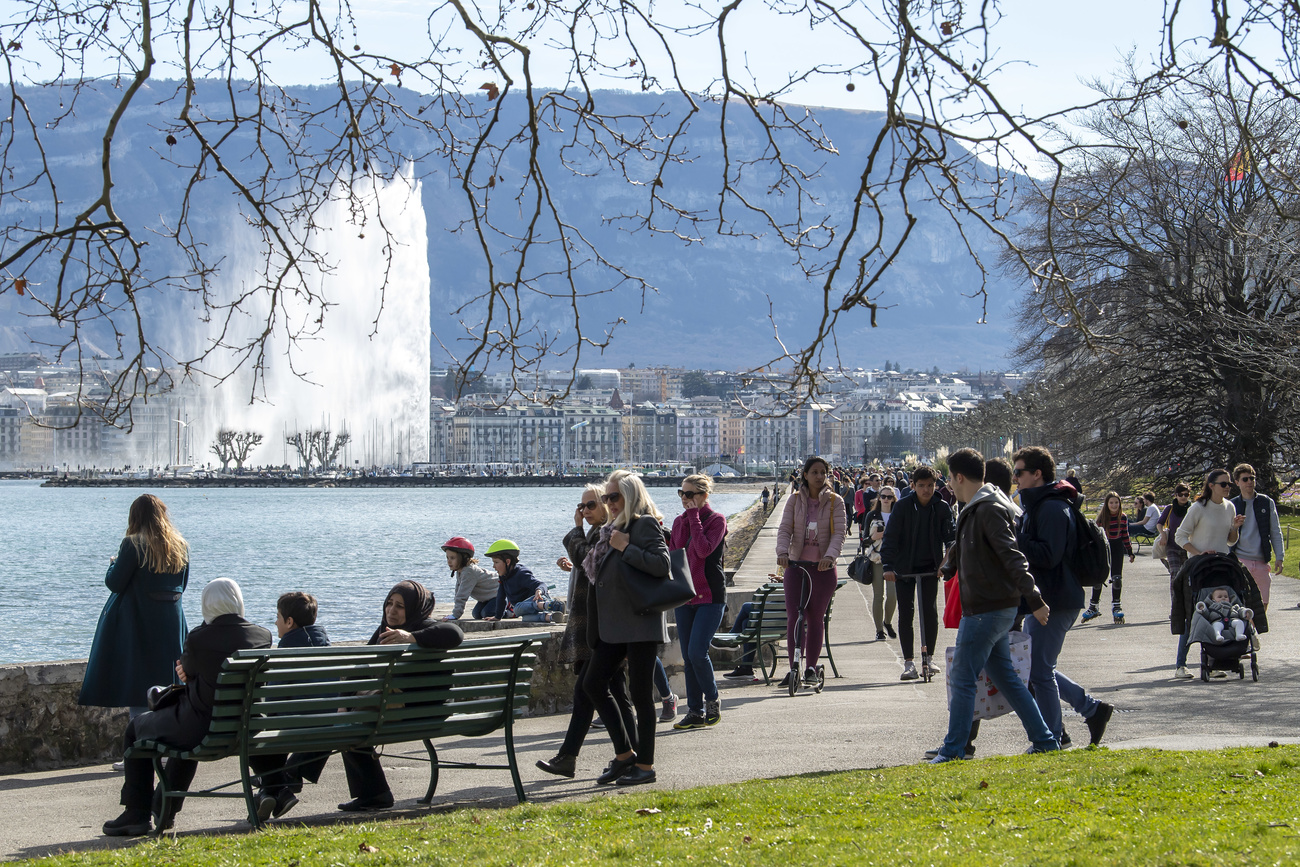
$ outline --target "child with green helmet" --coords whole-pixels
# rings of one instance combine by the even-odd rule
[[[551,612],[561,613],[565,610],[563,601],[551,599],[546,585],[534,576],[531,570],[519,564],[520,549],[516,543],[508,539],[498,539],[485,552],[491,559],[499,581],[499,587],[496,602],[497,616],[483,619],[494,620],[517,616],[528,622],[552,622]]]

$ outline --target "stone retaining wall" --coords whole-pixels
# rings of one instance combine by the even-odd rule
[[[122,734],[127,724],[127,710],[83,707],[77,702],[86,667],[86,660],[0,665],[0,774],[104,763],[120,756]],[[571,668],[558,664],[561,626],[550,628],[551,636],[538,647],[538,663],[533,675],[529,715],[569,712],[575,680]],[[468,634],[508,629],[537,630],[539,624],[462,622]],[[681,658],[675,642],[666,648],[663,658],[671,679],[680,684]],[[675,628],[670,625],[670,636],[675,637]]]

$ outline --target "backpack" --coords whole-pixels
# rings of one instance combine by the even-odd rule
[[[1063,562],[1084,588],[1099,588],[1104,586],[1110,578],[1111,572],[1110,545],[1105,530],[1088,519],[1079,509],[1071,507],[1074,536],[1068,542]]]

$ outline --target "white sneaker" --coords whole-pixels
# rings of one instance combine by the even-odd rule
[[[112,768],[115,771],[120,772],[124,771],[125,765],[124,760],[113,763]]]
[[[1189,672],[1185,666],[1180,666],[1176,668],[1174,676],[1177,679],[1193,679],[1194,675]]]
[[[912,660],[905,660],[903,672],[900,676],[900,680],[906,681],[919,679],[919,675]]]

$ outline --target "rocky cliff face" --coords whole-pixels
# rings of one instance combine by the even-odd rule
[[[586,357],[583,363],[739,367],[762,363],[776,352],[773,319],[787,345],[799,346],[822,311],[821,288],[803,275],[788,250],[768,235],[757,240],[706,234],[700,243],[686,244],[671,235],[628,232],[594,218],[636,209],[638,189],[607,168],[588,177],[567,179],[555,189],[556,201],[573,215],[589,217],[590,238],[612,259],[659,290],[647,295],[614,293],[587,298],[585,323],[596,332],[620,317],[627,319],[604,358]],[[843,362],[871,366],[887,360],[920,367],[1002,367],[1011,327],[1007,308],[1020,289],[995,275],[990,287],[989,324],[980,326],[981,303],[965,296],[979,289],[980,273],[948,215],[934,202],[912,200],[908,205],[918,221],[908,245],[879,286],[884,306],[873,329],[866,310],[843,318],[835,336]],[[454,346],[463,333],[451,312],[481,290],[487,278],[477,240],[457,227],[465,213],[446,163],[434,155],[414,168],[423,185],[432,296],[433,363],[447,360],[438,344]],[[158,82],[130,113],[115,152],[118,205],[130,221],[154,227],[172,220],[185,175],[168,160],[183,162],[183,140],[174,153],[162,140],[173,120],[170,85]],[[839,153],[795,155],[818,170],[810,186],[833,220],[844,218],[858,184],[863,157],[882,120],[878,113],[820,109],[815,114]],[[70,209],[94,192],[96,142],[110,107],[110,100],[89,91],[47,140]],[[716,200],[721,158],[715,143],[719,108],[706,103],[693,125],[692,159],[673,169],[672,183],[683,199],[707,210]],[[49,340],[59,335],[51,324],[24,320],[22,301],[10,293],[0,297],[0,352],[23,351],[31,338]],[[151,293],[141,301],[158,326],[182,333],[202,328],[174,294]],[[209,194],[196,201],[195,215],[219,249],[223,224],[234,219],[232,198]],[[51,205],[38,197],[21,204],[5,201],[0,216],[8,225],[50,221]],[[532,305],[527,314],[553,333],[567,326],[567,305],[562,300]],[[659,107],[661,96],[623,94],[608,96],[618,110],[634,115]],[[976,254],[990,267],[1000,252],[994,239],[981,229],[971,229]],[[36,117],[56,115],[58,95],[41,90],[28,95]],[[114,356],[112,334],[93,330],[83,335],[85,343]],[[436,144],[404,131],[409,152],[433,153]],[[150,249],[159,270],[175,269],[181,262],[162,253],[160,242]],[[605,289],[609,278],[584,271],[582,292]],[[557,178],[559,153],[543,152]],[[316,92],[304,87],[296,95],[308,105]],[[890,217],[901,217],[901,206],[891,206]]]

